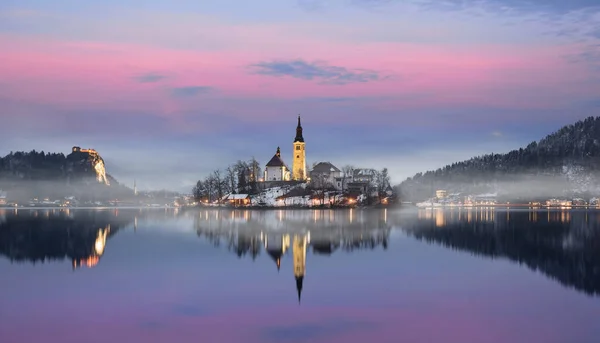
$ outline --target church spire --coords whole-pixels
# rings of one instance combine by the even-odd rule
[[[294,142],[304,142],[304,139],[302,133],[302,129],[300,115],[298,115],[298,122],[296,130],[296,136]]]
[[[276,155],[277,157],[281,157],[280,148],[281,147],[277,147]]]
[[[303,276],[297,276],[296,279],[297,292],[298,296],[298,301],[300,305],[301,302],[301,297],[303,282]]]

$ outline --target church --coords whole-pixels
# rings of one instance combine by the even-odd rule
[[[307,181],[305,142],[303,136],[303,130],[301,124],[301,119],[298,115],[298,119],[295,138],[293,142],[293,151],[292,169],[290,170],[283,160],[281,156],[280,148],[278,146],[276,153],[266,165],[264,173],[264,181]]]

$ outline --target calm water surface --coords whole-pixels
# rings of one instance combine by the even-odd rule
[[[39,342],[178,342],[330,342],[436,342],[463,343],[600,342],[600,211],[512,211],[488,209],[439,211],[415,210],[301,210],[279,211],[207,210],[0,210],[0,343]]]

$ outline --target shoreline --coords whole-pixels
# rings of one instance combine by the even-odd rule
[[[183,206],[179,207],[165,206],[84,206],[78,207],[44,206],[0,206],[0,210],[80,210],[115,210],[122,209],[141,210],[145,209],[152,210],[195,210],[199,209],[210,210],[254,210],[258,211],[267,210],[340,210],[363,209],[393,209],[400,208],[400,206],[344,206],[320,207],[282,206],[278,207],[274,206],[241,206],[237,207],[229,206]]]

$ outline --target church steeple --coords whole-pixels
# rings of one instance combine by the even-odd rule
[[[303,276],[296,277],[296,282],[298,297],[298,301],[300,304],[301,300],[301,296],[303,284]]]
[[[303,279],[305,275],[306,265],[306,255],[307,237],[295,235],[293,241],[293,248],[292,252],[293,256],[293,260],[294,274],[295,278],[299,304],[300,304],[303,283]]]
[[[296,136],[294,142],[304,142],[304,139],[302,133],[302,129],[300,115],[298,115],[298,122],[296,130]]]
[[[281,147],[277,147],[276,155],[277,157],[281,157],[280,148]]]

